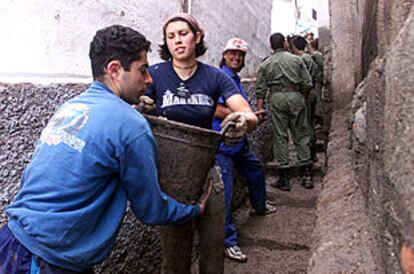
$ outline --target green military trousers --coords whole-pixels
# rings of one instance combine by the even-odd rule
[[[205,212],[196,220],[192,220],[182,224],[176,225],[163,226],[160,228],[161,234],[162,262],[161,273],[166,274],[191,274],[191,262],[194,232],[198,228],[200,245],[200,256],[198,269],[200,274],[224,274],[224,241],[225,237],[224,228],[224,188],[219,169],[215,167],[210,170],[207,180],[213,180],[213,189],[206,205]]]
[[[322,117],[318,115],[319,108],[321,107],[319,98],[316,90],[312,89],[309,93],[309,96],[308,101],[306,105],[306,109],[308,124],[308,128],[310,139],[310,145],[309,143],[311,150],[316,148],[316,137],[314,127],[315,129],[316,120],[317,116]]]
[[[298,92],[274,92],[269,97],[270,114],[273,136],[273,146],[274,156],[279,168],[289,168],[289,153],[288,130],[289,130],[294,144],[296,148],[297,163],[300,166],[311,164],[311,159],[309,145],[310,140],[308,120],[307,119],[306,107],[304,98],[302,94]]]
[[[315,85],[313,90],[315,98],[314,109],[313,111],[314,115],[322,119],[325,115],[325,108],[322,96],[322,91],[323,85],[321,80],[317,80],[316,82],[315,80]]]

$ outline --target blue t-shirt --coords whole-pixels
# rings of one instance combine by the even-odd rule
[[[150,66],[149,71],[153,79],[153,82],[148,89],[146,94],[155,100],[156,108],[154,115],[167,117],[165,118],[204,128],[211,128],[212,122],[217,101],[220,96],[225,100],[231,96],[240,92],[234,82],[224,73],[220,69],[198,62],[197,70],[188,80],[181,80],[174,70],[171,61],[161,63]]]
[[[221,143],[219,148],[219,152],[224,153],[230,155],[235,155],[239,153],[245,146],[247,143],[247,137],[245,136],[241,142],[233,146],[226,146],[223,142]],[[240,80],[240,77],[229,68],[228,67],[224,65],[221,69],[230,77],[237,86],[240,93],[244,98],[247,102],[247,97]],[[221,129],[220,125],[222,121],[223,120],[216,117],[214,117],[212,124],[212,128],[217,131],[221,131]],[[218,104],[222,104],[222,105],[226,106],[225,102],[221,96],[218,101]]]
[[[22,175],[20,191],[6,211],[9,217],[8,226],[18,240],[29,250],[51,264],[77,271],[85,270],[102,261],[111,251],[114,243],[129,200],[134,213],[142,222],[149,224],[164,224],[174,222],[184,222],[199,214],[199,207],[179,203],[162,192],[158,183],[156,163],[156,144],[149,125],[144,117],[102,83],[95,82],[84,93],[67,102],[55,113],[42,133],[30,163]]]

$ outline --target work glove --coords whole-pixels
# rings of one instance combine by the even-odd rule
[[[247,132],[248,128],[246,114],[243,112],[233,112],[226,116],[224,120],[222,121],[221,126],[224,132],[224,141],[225,145],[229,146],[233,146],[242,141]]]
[[[140,102],[136,107],[141,113],[145,113],[145,114],[149,113],[154,110],[156,106],[153,99],[152,99],[148,96],[144,95],[140,97]]]

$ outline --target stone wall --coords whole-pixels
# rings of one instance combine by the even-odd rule
[[[332,66],[332,83],[333,97],[336,107],[341,108],[350,103],[355,89],[358,84],[362,79],[361,53],[362,41],[362,31],[364,15],[363,11],[366,1],[364,0],[360,1],[356,0],[346,1],[342,1],[330,0],[331,30],[332,42],[331,46]]]
[[[350,102],[347,94],[345,101],[336,101],[332,132],[330,137],[328,174],[324,181],[324,187],[318,205],[318,224],[315,232],[316,238],[312,259],[309,265],[310,273],[337,273],[344,270],[361,273],[401,273],[399,253],[402,241],[414,245],[414,184],[412,180],[414,176],[412,156],[414,144],[412,121],[414,117],[414,102],[412,98],[414,49],[414,12],[413,1],[365,1],[366,7],[359,11],[363,14],[351,18],[352,24],[361,32],[347,39],[362,38],[361,58],[342,60],[333,54],[332,78],[333,96],[338,98],[349,92],[354,96]],[[344,72],[349,76],[355,73],[366,77],[353,89],[343,84],[343,78],[338,76],[344,67],[349,65],[355,69]],[[350,48],[337,46],[339,32],[333,31],[333,47],[336,54],[346,55]],[[341,220],[335,220],[335,210],[343,199],[349,199],[348,205],[342,205]],[[341,8],[347,13],[351,8],[331,0],[334,10]],[[337,237],[332,237],[336,229],[345,225],[347,229]],[[342,17],[332,16],[333,24],[347,23]],[[336,228],[330,229],[327,225],[328,220],[334,220]],[[343,129],[335,135],[335,128]],[[345,180],[333,189],[339,180]],[[358,261],[359,253],[364,261]],[[349,260],[349,256],[355,256],[355,260]],[[359,210],[354,210],[356,206],[360,206]],[[353,43],[345,41],[348,46]],[[350,171],[341,175],[344,170]],[[328,210],[334,215],[327,214]]]

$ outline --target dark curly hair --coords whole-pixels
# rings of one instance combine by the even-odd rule
[[[143,50],[148,52],[150,49],[150,42],[140,33],[129,27],[118,25],[113,25],[97,31],[93,39],[90,44],[89,56],[91,60],[91,63],[93,78],[95,80],[105,75],[104,68],[111,60],[119,60],[123,68],[127,71],[129,71],[131,63],[139,59],[140,57],[139,53]]]
[[[274,50],[278,50],[276,49],[284,48],[284,46],[285,38],[283,34],[279,33],[274,33],[269,37],[271,48]]]
[[[304,37],[297,35],[292,38],[292,44],[299,50],[305,50],[306,47],[308,42],[307,41]]]
[[[159,45],[160,48],[159,51],[160,58],[166,61],[172,58],[172,56],[168,48],[166,40],[166,34],[164,30],[163,37],[163,44]],[[196,57],[202,56],[207,50],[207,48],[204,42],[204,35],[202,35],[201,38],[200,43],[197,44],[195,49],[195,53]],[[179,21],[182,21],[187,23],[195,37],[198,30],[196,30],[189,22],[182,18],[177,17],[170,20],[168,23]]]

